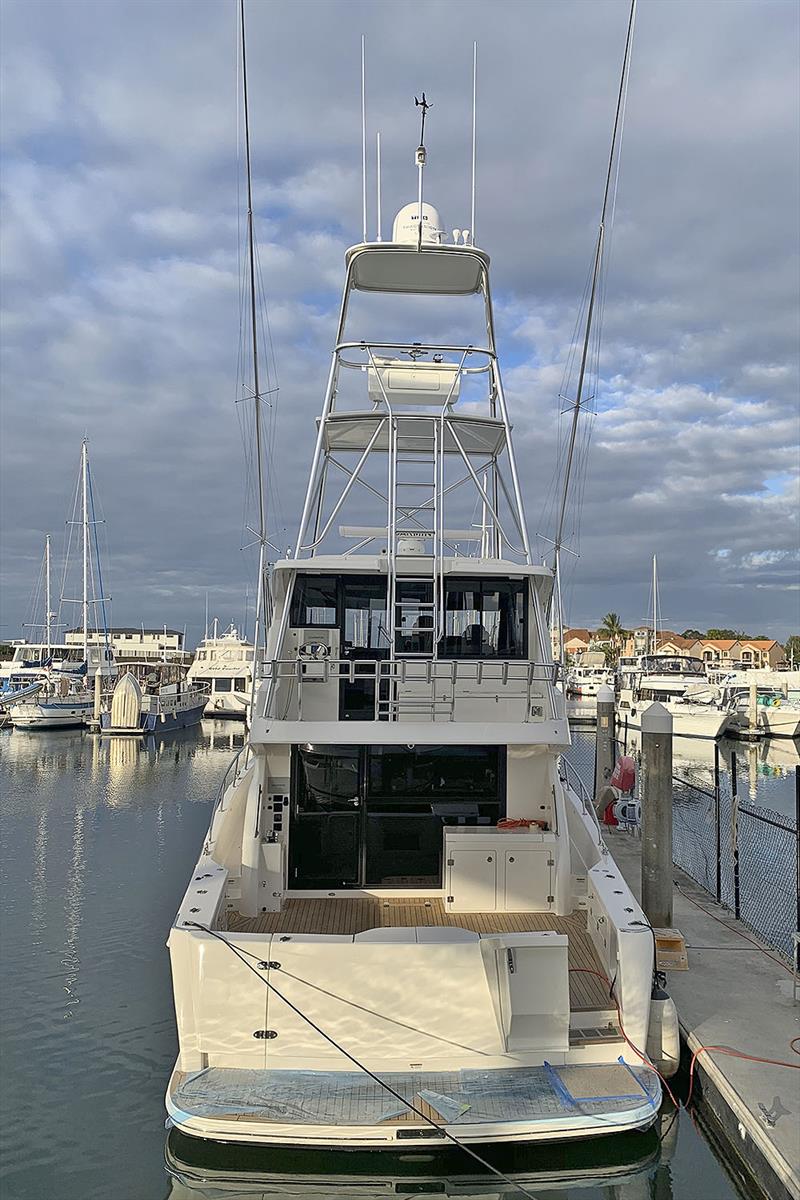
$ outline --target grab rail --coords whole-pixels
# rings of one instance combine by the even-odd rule
[[[262,679],[269,684],[260,714],[266,718],[277,719],[278,685],[281,680],[291,680],[298,688],[298,706],[302,715],[302,694],[304,687],[343,681],[353,683],[361,680],[375,684],[375,719],[397,720],[405,699],[418,706],[425,698],[420,696],[401,697],[381,695],[381,684],[394,688],[398,685],[423,685],[434,690],[429,703],[440,708],[443,700],[435,695],[436,683],[443,683],[453,688],[449,719],[454,720],[457,683],[473,683],[484,688],[494,684],[501,688],[509,688],[509,698],[525,699],[525,721],[531,721],[531,705],[536,696],[533,689],[536,682],[554,688],[562,674],[562,664],[550,662],[495,660],[463,660],[410,658],[384,659],[322,658],[277,659],[265,661]]]
[[[603,841],[602,833],[592,797],[582,778],[574,765],[563,755],[559,758],[559,773],[562,781],[578,796],[584,811],[591,819],[596,828],[601,842]]]

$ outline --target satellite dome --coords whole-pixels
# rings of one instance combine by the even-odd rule
[[[420,205],[417,201],[406,205],[397,213],[393,226],[392,242],[418,244],[419,236]],[[422,242],[439,244],[443,239],[444,227],[438,211],[430,204],[422,203]]]

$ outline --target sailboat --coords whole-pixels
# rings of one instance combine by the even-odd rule
[[[533,563],[494,332],[489,254],[476,244],[474,227],[449,240],[438,209],[424,200],[426,97],[422,94],[416,199],[398,210],[389,241],[365,236],[345,253],[342,303],[294,553],[273,563],[266,657],[247,741],[223,779],[206,839],[169,934],[179,1052],[165,1100],[171,1124],[191,1137],[253,1145],[388,1149],[456,1144],[475,1158],[474,1143],[564,1140],[646,1128],[656,1120],[662,1088],[647,1051],[654,960],[652,931],[602,838],[591,799],[562,755],[571,738],[544,614],[555,582],[551,567]],[[483,340],[457,342],[367,336],[356,304],[375,295],[418,313],[421,298],[435,297],[459,319],[459,301],[474,296],[481,313]],[[374,523],[337,524],[361,483]],[[479,527],[457,523],[477,507],[484,515]]]
[[[22,684],[26,675],[32,675],[39,685],[37,689],[11,692],[4,704],[13,728],[32,731],[84,727],[92,717],[95,705],[94,682],[115,673],[113,654],[105,620],[105,599],[102,595],[102,581],[96,541],[90,534],[96,523],[88,454],[88,441],[84,439],[81,447],[79,487],[80,519],[70,522],[80,527],[82,550],[82,599],[71,601],[62,596],[61,603],[80,603],[82,615],[82,645],[56,645],[53,640],[54,614],[52,609],[50,535],[46,536],[44,569],[45,579],[45,622],[46,638],[43,643],[18,647],[22,663],[30,661],[32,668],[21,676],[15,671],[15,660],[10,665],[9,687],[15,679]],[[98,629],[98,607],[101,623]],[[101,595],[94,595],[97,587]]]
[[[659,653],[658,630],[658,592],[657,559],[654,554],[652,583],[653,605],[653,619],[650,652],[635,659],[633,663],[620,668],[617,721],[630,729],[640,729],[642,712],[653,702],[660,702],[671,713],[674,736],[714,739],[721,736],[732,724],[733,714],[729,705],[722,703],[723,691],[708,680],[703,661],[690,655]]]

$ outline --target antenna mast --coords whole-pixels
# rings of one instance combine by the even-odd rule
[[[606,218],[613,170],[621,128],[630,62],[630,56],[636,9],[636,0],[631,0],[631,4],[610,150],[598,234],[596,243],[586,324],[583,341],[576,396],[568,446],[566,468],[554,547],[554,567],[555,581],[553,595],[557,605],[559,657],[563,661],[563,616],[561,608],[560,560],[579,417],[582,410],[584,386],[604,244]]]
[[[242,46],[242,77],[247,187],[247,215],[250,309],[251,322],[255,416],[255,430],[259,519],[258,528],[259,551],[258,592],[255,638],[257,645],[259,619],[264,622],[264,640],[266,644],[266,624],[268,609],[264,563],[266,536],[265,498],[261,418],[261,403],[259,374],[256,299],[254,223],[252,188],[251,149],[246,56],[244,0],[240,0],[240,23]]]
[[[427,112],[432,106],[427,102],[424,90],[421,99],[415,98],[415,104],[421,111],[421,121],[420,142],[415,155],[415,160],[418,171],[418,249],[421,249],[423,222],[423,177],[426,160],[426,151],[424,143],[424,129]]]
[[[367,224],[367,159],[366,136],[366,103],[365,80],[365,35],[361,34],[361,112],[362,134],[362,242],[366,244],[368,235]]]
[[[476,114],[477,92],[477,41],[473,42],[473,85],[472,108],[472,127],[471,160],[472,164],[471,177],[471,243],[475,245],[476,173]]]

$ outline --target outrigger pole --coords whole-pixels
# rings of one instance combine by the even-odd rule
[[[586,324],[584,334],[576,396],[568,445],[565,475],[554,546],[554,581],[553,600],[557,620],[559,660],[564,660],[560,562],[578,424],[583,405],[587,363],[604,246],[606,221],[613,169],[621,130],[630,64],[630,58],[637,0],[631,0],[631,4],[609,157],[593,266]]]
[[[244,0],[240,0],[240,25],[242,45],[242,77],[247,193],[247,218],[250,308],[253,364],[254,416],[257,467],[259,564],[258,569],[258,586],[254,638],[254,663],[253,678],[255,684],[260,626],[263,626],[264,640],[266,646],[266,631],[269,609],[265,569],[266,527],[264,473],[262,442],[261,399],[259,373],[256,298],[254,224],[249,113],[246,56]]]

